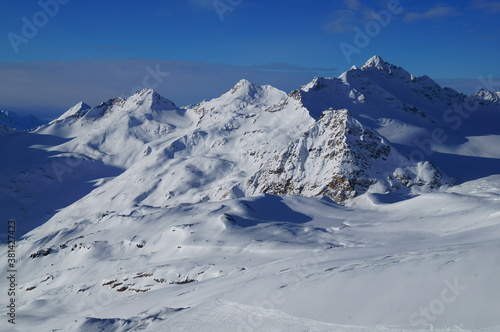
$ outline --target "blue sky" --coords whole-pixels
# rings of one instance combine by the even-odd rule
[[[46,116],[56,116],[81,100],[93,105],[116,96],[125,96],[142,87],[152,87],[180,106],[215,97],[226,91],[242,77],[259,84],[271,84],[288,92],[309,81],[315,76],[337,76],[354,65],[361,65],[375,53],[417,76],[426,74],[440,83],[471,94],[481,78],[500,78],[500,39],[500,2],[488,0],[429,1],[405,0],[265,0],[204,0],[162,1],[43,0],[16,2],[0,2],[0,81],[0,108]]]

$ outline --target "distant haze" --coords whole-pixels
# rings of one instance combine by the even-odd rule
[[[33,114],[42,118],[54,118],[81,101],[93,106],[114,97],[120,96],[125,97],[143,88],[153,88],[166,98],[170,99],[179,106],[183,106],[200,102],[204,99],[212,99],[227,91],[240,79],[245,78],[258,85],[269,84],[288,93],[311,81],[315,76],[337,76],[348,68],[314,68],[301,67],[284,64],[272,64],[260,66],[234,66],[199,62],[154,60],[109,60],[105,61],[49,62],[0,63],[0,77],[9,83],[0,90],[0,108],[17,112],[21,114]],[[479,81],[475,79],[435,79],[441,86],[447,86],[468,94],[472,94]]]

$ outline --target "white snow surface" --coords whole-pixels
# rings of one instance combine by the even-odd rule
[[[183,109],[148,88],[125,99],[115,98],[94,107],[79,103],[55,120],[31,133],[0,129],[0,214],[18,220],[16,326],[7,323],[7,307],[1,303],[1,331],[360,331],[500,331],[498,304],[500,296],[500,156],[498,152],[500,105],[497,93],[483,91],[471,97],[437,85],[428,76],[416,77],[376,56],[360,68],[354,67],[337,78],[318,78],[289,94],[269,86],[257,86],[244,79],[220,97]],[[6,227],[2,234],[1,256],[7,257]],[[1,269],[0,278],[7,280],[7,270]]]

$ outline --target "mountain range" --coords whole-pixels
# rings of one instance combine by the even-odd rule
[[[5,110],[0,110],[0,131],[19,130],[31,130],[41,126],[47,123],[47,121],[42,120],[32,115],[22,116],[14,112]]]
[[[46,125],[31,119],[25,125],[5,111],[1,123],[0,150],[5,157],[0,162],[0,210],[3,217],[17,220],[19,287],[17,303],[20,323],[28,329],[36,325],[45,330],[84,331],[187,330],[286,331],[396,331],[440,329],[448,331],[493,331],[500,326],[494,307],[500,291],[497,281],[500,227],[500,149],[500,92],[481,90],[471,96],[438,85],[429,76],[416,77],[376,55],[359,68],[354,66],[336,78],[316,78],[288,94],[269,85],[257,86],[244,79],[217,98],[182,108],[148,88],[126,98],[116,97],[93,107],[80,102]],[[455,296],[443,299],[444,290]]]

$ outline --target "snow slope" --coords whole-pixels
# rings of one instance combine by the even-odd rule
[[[43,330],[88,331],[102,327],[109,331],[161,330],[190,331],[199,329],[208,331],[235,330],[275,331],[309,329],[349,331],[381,331],[426,330],[431,326],[449,331],[477,330],[499,325],[496,302],[500,294],[498,258],[500,178],[498,176],[464,184],[440,193],[429,193],[390,204],[383,202],[383,195],[373,194],[358,197],[349,207],[339,206],[326,199],[291,196],[262,196],[165,208],[139,207],[125,211],[104,211],[107,202],[97,203],[104,213],[99,215],[89,214],[85,207],[63,210],[19,245],[20,295],[19,310],[21,327],[36,324]]]

